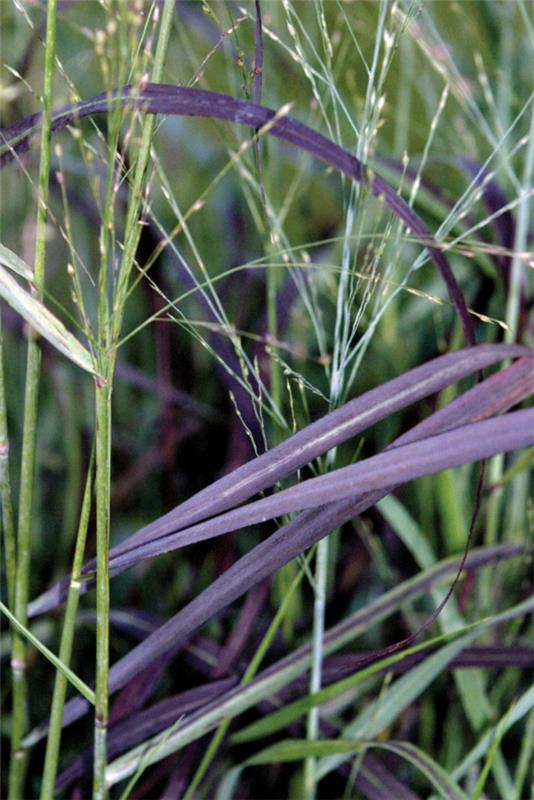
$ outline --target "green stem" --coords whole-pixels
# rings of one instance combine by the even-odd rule
[[[64,665],[69,666],[71,658],[81,584],[81,574],[91,507],[93,458],[91,457],[81,510],[71,577],[59,652],[59,657]],[[66,695],[67,679],[59,670],[56,675],[52,701],[49,727],[41,791],[41,800],[53,800],[61,739],[63,710]]]
[[[318,543],[314,581],[314,610],[312,640],[312,657],[310,675],[309,694],[312,695],[320,691],[322,682],[322,672],[326,591],[328,574],[329,552],[329,537],[325,537]],[[305,795],[308,800],[313,800],[316,793],[316,761],[314,757],[310,757],[305,760],[304,769]],[[319,728],[319,707],[313,707],[309,712],[307,722],[307,739],[312,741],[318,738]]]
[[[14,609],[16,618],[23,626],[27,627],[31,544],[31,533],[33,514],[34,477],[36,457],[37,410],[41,357],[40,346],[32,329],[28,334],[28,342],[20,482],[18,525],[17,566]],[[41,300],[44,294],[47,216],[51,146],[51,119],[52,115],[55,53],[57,0],[48,0],[47,10],[41,139],[34,273],[34,293]],[[12,800],[18,800],[24,796],[24,786],[26,767],[26,759],[22,741],[27,725],[26,644],[20,633],[13,633],[12,665],[13,687],[13,722],[11,740],[11,756],[8,797]]]
[[[5,390],[5,379],[3,353],[2,319],[0,314],[0,498],[2,509],[2,514],[1,518],[3,530],[7,592],[9,606],[14,609],[16,577],[16,542],[15,525],[9,471],[9,445]]]
[[[124,247],[117,283],[114,289],[112,313],[109,317],[107,304],[109,267],[106,248],[102,250],[100,278],[99,323],[99,368],[104,379],[96,384],[96,525],[97,557],[96,594],[97,623],[96,640],[96,670],[93,787],[94,800],[103,800],[107,794],[105,775],[107,754],[109,647],[109,606],[110,469],[111,463],[110,438],[112,420],[111,401],[114,370],[125,305],[141,229],[138,223],[155,123],[154,116],[146,115],[142,128],[141,143],[136,162],[126,215]],[[151,79],[155,83],[160,83],[175,10],[175,0],[165,0]],[[102,233],[105,240],[109,229],[104,220]],[[108,179],[108,188],[113,177],[111,169]]]
[[[27,356],[26,381],[19,503],[17,554],[14,615],[23,626],[27,627],[27,612],[31,543],[31,525],[36,443],[38,386],[39,382],[41,351],[30,329]],[[12,659],[11,663],[13,687],[13,719],[11,737],[11,758],[9,780],[9,800],[18,800],[23,798],[26,767],[26,753],[21,743],[28,727],[26,670],[27,666],[27,650],[24,637],[13,628]]]
[[[4,603],[0,601],[0,612],[7,617],[14,628],[39,652],[58,670],[62,673],[65,677],[82,695],[89,703],[94,704],[94,693],[91,688],[80,679],[76,674],[62,663],[59,657],[54,654],[30,629],[22,625],[7,607]],[[34,738],[35,731],[24,739],[24,745],[28,747],[28,741],[31,743]]]
[[[99,800],[106,797],[105,771],[107,761],[108,687],[109,661],[109,550],[110,518],[110,459],[111,403],[111,380],[97,383],[96,392],[96,548],[97,552],[96,603],[97,624],[96,633],[96,676],[95,699],[94,756],[94,798]]]

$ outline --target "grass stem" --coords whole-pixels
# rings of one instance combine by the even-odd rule
[[[2,320],[0,314],[0,499],[2,510],[1,518],[3,531],[7,592],[9,606],[14,609],[16,577],[16,537],[9,469],[9,441],[7,419],[5,384],[5,375],[3,353],[3,343]]]
[[[312,656],[310,673],[309,694],[313,695],[320,690],[322,682],[323,649],[326,602],[326,591],[328,576],[329,548],[329,537],[325,537],[318,544],[317,548],[314,587],[314,608],[312,638]],[[317,760],[313,757],[308,757],[305,761],[304,767],[305,779],[305,791],[307,800],[313,800],[316,795],[316,778],[315,769]],[[308,712],[307,727],[307,739],[312,741],[318,738],[319,728],[319,707],[314,707]]]
[[[93,459],[91,459],[83,499],[76,542],[72,571],[59,652],[59,658],[66,666],[70,664],[80,592],[80,576],[82,567],[91,508]],[[53,800],[54,796],[61,738],[63,709],[66,695],[67,680],[61,672],[57,670],[52,701],[41,792],[41,800]]]
[[[136,160],[126,215],[123,252],[116,285],[114,289],[112,315],[107,307],[109,269],[108,258],[102,257],[101,269],[99,315],[100,373],[105,378],[96,385],[96,527],[97,549],[96,605],[97,609],[95,715],[94,738],[93,791],[95,800],[103,800],[107,793],[105,775],[107,760],[107,732],[109,703],[108,692],[109,658],[109,607],[110,474],[111,464],[110,436],[112,420],[111,400],[114,370],[125,305],[141,230],[139,219],[156,117],[147,114],[142,125],[140,150]],[[155,84],[161,81],[175,7],[173,0],[165,0],[151,79]],[[160,13],[157,5],[155,15]],[[107,181],[114,180],[111,174]]]
[[[96,392],[96,507],[97,563],[96,611],[97,615],[96,646],[95,728],[94,735],[94,797],[100,799],[106,797],[105,770],[107,761],[106,754],[106,743],[108,715],[109,631],[109,540],[110,518],[110,441],[111,419],[111,380],[97,384]]]
[[[17,619],[23,626],[27,626],[31,551],[32,523],[34,519],[33,503],[38,407],[38,398],[41,358],[41,348],[35,332],[29,329],[28,339],[22,444],[18,517],[17,563],[14,612]],[[38,299],[43,298],[45,279],[46,231],[48,212],[49,177],[51,148],[51,122],[53,103],[54,69],[55,61],[57,0],[49,0],[47,8],[43,94],[43,112],[37,204],[36,236],[33,291]],[[13,631],[12,667],[13,689],[13,721],[11,737],[11,755],[8,796],[10,800],[23,799],[26,765],[26,756],[22,747],[22,741],[27,725],[27,687],[26,674],[27,662],[25,641],[19,633]]]

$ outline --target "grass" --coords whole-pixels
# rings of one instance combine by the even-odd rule
[[[34,330],[29,328],[28,337],[25,383],[23,429],[20,470],[15,570],[8,583],[13,587],[13,603],[15,615],[19,623],[26,628],[28,621],[28,605],[32,543],[32,516],[36,459],[38,401],[41,361],[41,350],[37,342]],[[57,3],[53,0],[47,8],[44,74],[43,85],[43,116],[41,132],[37,201],[37,219],[35,229],[35,253],[32,273],[33,295],[39,301],[43,301],[45,281],[46,231],[48,214],[49,180],[51,153],[51,131],[53,100]],[[25,640],[16,629],[12,629],[11,661],[13,708],[9,781],[9,795],[22,797],[26,764],[26,755],[22,742],[28,723],[27,719],[28,689],[26,677],[27,663],[27,652]]]
[[[534,445],[531,213],[534,158],[534,115],[528,69],[534,34],[526,3],[378,2],[103,2],[30,4],[2,3],[0,288],[3,326],[0,354],[0,487],[2,506],[2,687],[2,791],[8,798],[81,796],[298,798],[415,796],[525,798],[534,744],[528,666],[532,664],[532,449]]]

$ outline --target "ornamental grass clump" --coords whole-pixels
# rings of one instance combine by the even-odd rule
[[[534,746],[532,686],[532,501],[529,493],[534,442],[531,215],[534,113],[523,64],[534,33],[522,0],[502,6],[444,3],[189,3],[109,0],[82,4],[52,0],[43,8],[21,2],[2,6],[4,65],[0,160],[3,208],[0,254],[0,480],[3,532],[4,747],[3,791],[7,798],[52,797],[309,797],[523,797]]]

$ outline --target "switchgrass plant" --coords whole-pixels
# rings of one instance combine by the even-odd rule
[[[534,104],[527,64],[534,44],[528,5],[437,2],[151,2],[147,0],[32,4],[3,2],[0,159],[2,169],[0,422],[3,573],[3,791],[9,798],[42,797],[317,797],[526,797],[533,748],[532,639],[532,502],[529,492],[534,448],[531,211],[534,158]]]

